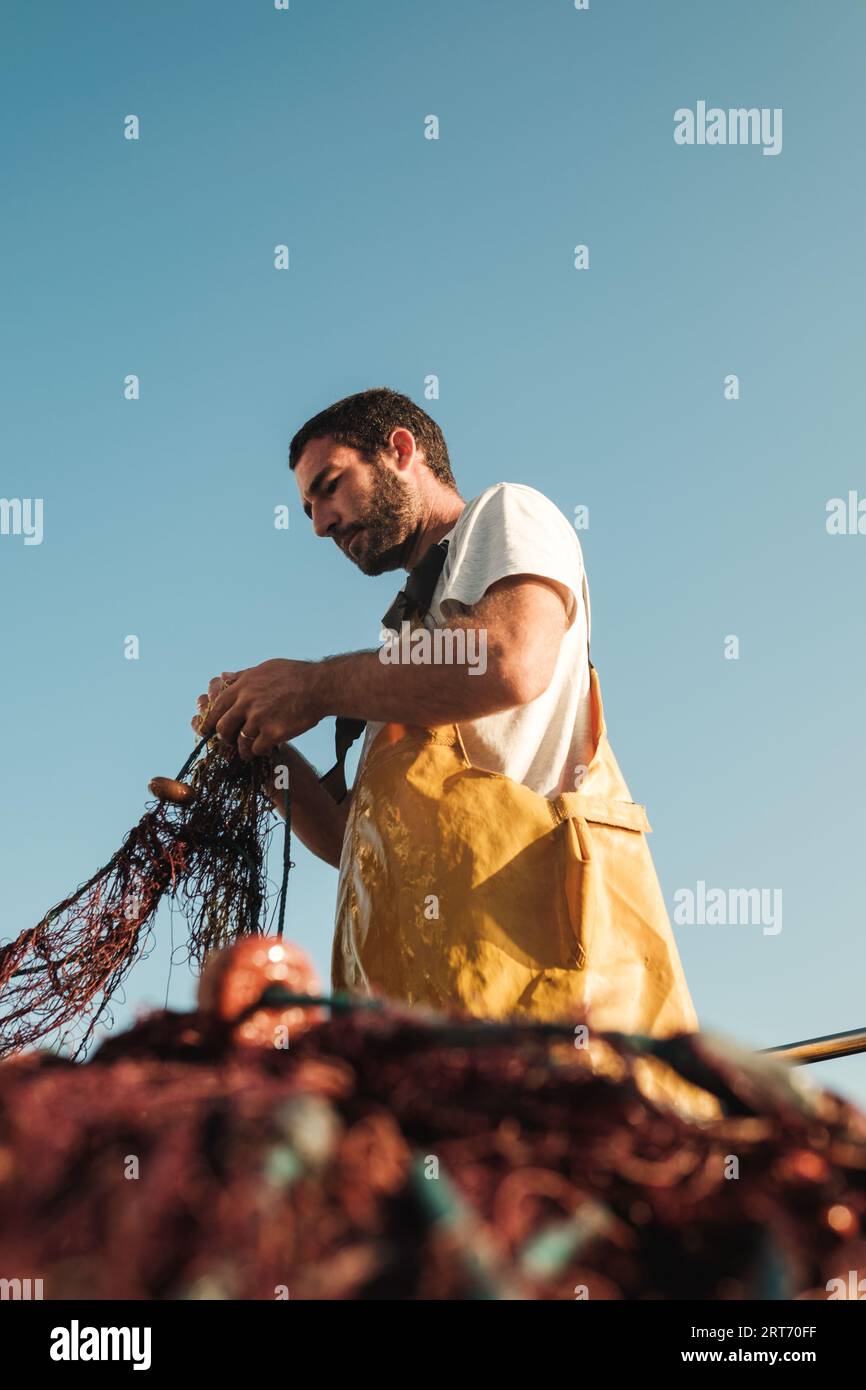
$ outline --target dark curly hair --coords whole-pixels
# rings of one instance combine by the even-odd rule
[[[423,452],[425,463],[439,480],[456,491],[457,485],[452,471],[447,447],[441,429],[432,418],[409,398],[384,386],[366,390],[339,400],[307,421],[292,438],[289,450],[289,467],[295,469],[307,442],[330,435],[337,443],[355,448],[368,463],[377,462],[381,450],[387,448],[390,435],[395,428],[405,428],[413,434],[417,445]]]

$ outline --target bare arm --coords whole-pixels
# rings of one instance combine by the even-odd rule
[[[267,791],[278,813],[285,816],[285,773],[280,773],[280,768],[287,768],[291,802],[291,829],[312,853],[334,867],[339,867],[342,844],[351,797],[351,792],[340,804],[336,803],[320,782],[316,769],[291,744],[281,744],[273,752],[274,773]]]
[[[547,584],[523,577],[494,584],[478,604],[449,620],[449,627],[484,630],[486,671],[470,676],[468,667],[439,665],[432,676],[431,667],[384,665],[376,652],[351,653],[318,663],[330,713],[412,724],[438,724],[480,717],[533,699],[549,685],[565,625],[565,610],[557,591]],[[280,744],[274,754],[275,767],[288,766],[292,803],[292,825],[302,842],[317,856],[338,867],[351,796],[338,805],[320,784],[316,770],[289,744]],[[277,810],[284,815],[285,801],[275,775],[269,794]]]
[[[225,672],[204,716],[202,732],[215,730],[225,745],[237,744],[240,757],[260,756],[309,729],[329,714],[432,727],[479,718],[530,702],[546,690],[553,675],[567,621],[563,591],[552,582],[521,574],[496,582],[474,606],[448,617],[448,628],[476,629],[476,654],[484,643],[485,663],[400,664],[382,661],[380,651],[361,651],[311,662],[276,658],[241,672]]]
[[[315,705],[325,713],[427,726],[471,720],[526,703],[540,695],[550,683],[566,626],[565,606],[559,591],[552,584],[526,576],[516,576],[494,583],[477,604],[448,619],[447,627],[473,629],[484,636],[486,667],[482,674],[466,664],[415,665],[383,663],[378,651],[348,653],[311,664]]]

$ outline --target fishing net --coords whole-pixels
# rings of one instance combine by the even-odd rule
[[[37,925],[0,947],[0,1057],[51,1036],[82,1056],[128,972],[140,955],[161,900],[168,898],[186,919],[188,957],[199,968],[208,952],[260,927],[267,909],[266,848],[273,808],[265,788],[273,766],[264,757],[245,762],[211,738],[201,740],[175,779],[155,778],[150,787],[168,800],[159,798],[130,832],[111,860],[73,893],[50,910]],[[287,822],[279,922],[282,930],[289,849]]]
[[[579,1049],[568,1029],[528,1024],[492,1024],[369,1001],[318,998],[301,954],[268,938],[256,947],[244,941],[223,955],[220,977],[203,976],[199,1009],[193,1013],[158,1012],[103,1044],[85,1064],[38,1052],[0,1063],[0,1268],[43,1279],[44,1298],[201,1299],[744,1299],[853,1297],[851,1274],[866,1281],[866,1116],[837,1096],[810,1087],[788,1067],[697,1034],[663,1041],[605,1034]],[[724,1112],[714,1121],[696,1124],[646,1099],[635,1082],[635,1067],[648,1050],[685,1079],[713,1090]]]

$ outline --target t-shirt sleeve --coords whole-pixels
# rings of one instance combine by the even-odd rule
[[[500,579],[520,575],[534,576],[554,583],[564,600],[569,627],[574,622],[582,590],[583,562],[578,538],[561,511],[539,491],[524,485],[500,483],[480,495],[468,508],[449,545],[438,602],[444,615],[450,603],[471,606],[478,602],[489,587]]]

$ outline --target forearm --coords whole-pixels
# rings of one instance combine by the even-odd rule
[[[378,651],[361,651],[328,658],[316,663],[314,677],[317,707],[326,715],[332,714],[378,721],[433,726],[476,719],[522,703],[521,694],[510,674],[489,660],[485,672],[473,674],[470,666],[440,664],[434,665],[386,664],[380,660]]]
[[[338,805],[321,784],[316,770],[291,744],[281,744],[272,754],[274,771],[267,789],[272,802],[281,815],[285,815],[286,797],[285,786],[287,769],[291,803],[291,828],[305,846],[318,857],[335,867],[339,865],[349,804],[349,797]]]

